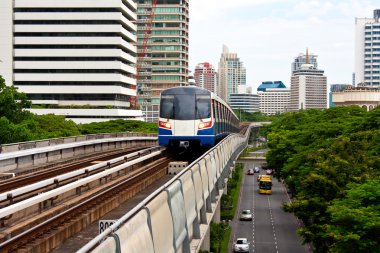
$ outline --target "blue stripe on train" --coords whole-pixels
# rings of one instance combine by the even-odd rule
[[[160,135],[162,136],[158,136],[158,142],[160,146],[168,146],[170,141],[172,140],[177,141],[199,141],[201,146],[212,146],[214,145],[216,140],[214,135],[206,136],[176,136],[168,135],[170,136]]]
[[[158,133],[159,137],[161,135],[172,135],[172,130],[170,130],[162,128],[159,127],[158,129]]]

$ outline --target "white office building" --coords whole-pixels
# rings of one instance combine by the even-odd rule
[[[368,86],[376,87],[380,87],[380,17],[380,8],[374,11],[373,18],[356,18],[355,23],[355,83],[358,85],[362,83]]]
[[[251,113],[259,112],[259,98],[257,94],[243,93],[234,93],[230,94],[230,107],[234,110],[239,110]]]
[[[0,73],[6,80],[7,84],[13,84],[27,94],[33,105],[31,111],[38,114],[52,113],[66,117],[80,123],[85,122],[104,121],[114,119],[143,119],[141,111],[132,109],[136,95],[136,45],[136,4],[131,0],[114,1],[106,0],[89,1],[85,0],[66,0],[62,1],[54,0],[7,0],[0,3],[0,15],[1,19],[0,30]]]
[[[285,86],[282,81],[266,81],[261,84],[257,89],[257,93],[259,97],[260,105],[260,112],[264,114],[270,115],[274,115],[278,113],[283,113],[289,110],[290,94],[290,89]]]
[[[320,70],[315,68],[312,64],[303,64],[300,70],[294,71],[291,77],[290,107],[290,111],[297,111],[301,109],[323,109],[327,108],[327,79],[324,75],[324,70]]]

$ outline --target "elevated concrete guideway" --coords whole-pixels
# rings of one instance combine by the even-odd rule
[[[120,133],[118,134],[107,134],[91,135],[72,137],[54,139],[2,145],[0,147],[2,151],[0,154],[0,173],[22,168],[39,165],[39,166],[48,162],[60,160],[61,159],[73,157],[84,154],[89,154],[98,151],[104,151],[118,148],[129,147],[134,147],[141,143],[157,145],[157,136],[153,134],[140,134],[141,136],[137,133]]]
[[[227,179],[234,166],[236,159],[247,146],[252,127],[251,125],[245,135],[231,134],[217,145],[191,164],[187,168],[149,196],[138,205],[121,218],[117,222],[78,251],[82,253],[89,252],[126,252],[130,253],[145,252],[159,253],[164,252],[182,252],[187,253],[210,249],[210,221],[220,222],[220,200],[226,185]]]

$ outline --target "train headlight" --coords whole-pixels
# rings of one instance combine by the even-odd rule
[[[170,122],[160,121],[159,122],[159,127],[167,129],[171,129],[171,123]]]
[[[212,121],[208,121],[210,122],[200,122],[198,126],[198,129],[202,129],[211,127],[212,125]]]

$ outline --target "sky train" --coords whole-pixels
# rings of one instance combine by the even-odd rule
[[[159,145],[171,148],[180,147],[186,148],[200,146],[207,147],[212,146],[222,138],[231,133],[239,132],[239,119],[226,102],[208,90],[199,87],[191,86],[172,88],[165,90],[161,93],[160,108],[158,126],[158,139]]]

